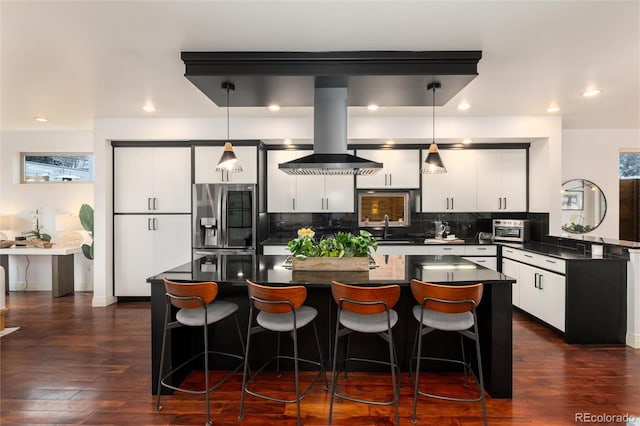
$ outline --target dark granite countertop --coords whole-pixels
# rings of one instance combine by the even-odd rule
[[[614,261],[621,261],[626,260],[624,257],[608,255],[594,257],[590,252],[585,253],[571,248],[537,242],[529,242],[521,244],[513,243],[502,243],[500,244],[506,247],[511,247],[527,251],[552,257],[564,260]]]
[[[305,271],[293,271],[284,266],[287,256],[256,255],[214,255],[196,260],[148,278],[147,282],[160,283],[163,277],[174,280],[213,281],[222,284],[244,286],[246,278],[262,283],[281,284],[330,285],[332,279],[347,283],[380,285],[389,283],[408,285],[413,278],[434,283],[467,284],[481,282],[488,284],[512,284],[515,280],[501,273],[480,266],[456,256],[433,256],[373,255],[377,267],[367,272]]]
[[[446,245],[451,243],[444,241],[441,243],[425,243],[425,237],[414,237],[410,238],[394,238],[381,240],[377,240],[379,245],[392,245],[396,244],[409,245]],[[274,237],[276,238],[270,238],[265,240],[260,243],[262,245],[286,245],[291,238]],[[473,245],[498,244],[490,240],[479,240],[475,238],[463,239],[465,244]]]

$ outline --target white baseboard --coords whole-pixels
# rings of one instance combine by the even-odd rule
[[[28,284],[24,282],[16,282],[10,284],[9,289],[11,291],[52,291],[51,284],[41,283],[37,283],[29,282]]]
[[[104,307],[108,306],[117,302],[117,298],[113,296],[95,296],[95,294],[92,300],[92,306],[95,307]]]
[[[626,341],[627,346],[629,346],[633,348],[640,348],[640,334],[636,334],[628,333],[627,332]]]

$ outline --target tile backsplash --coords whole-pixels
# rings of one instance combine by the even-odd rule
[[[446,222],[449,227],[449,232],[463,239],[476,238],[479,232],[492,232],[492,218],[529,219],[531,224],[531,241],[542,241],[548,233],[549,225],[549,213],[525,213],[487,212],[485,213],[412,213],[409,226],[390,228],[392,238],[426,238],[435,236],[435,230],[434,221]],[[268,238],[294,238],[297,230],[302,227],[312,227],[320,237],[325,234],[332,234],[339,231],[358,232],[358,226],[356,213],[269,213],[268,218],[269,229]],[[383,230],[382,223],[378,225],[364,228],[376,235],[382,235]]]

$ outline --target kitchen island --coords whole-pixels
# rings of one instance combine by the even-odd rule
[[[415,303],[410,288],[410,280],[415,279],[441,284],[462,285],[481,282],[485,285],[483,299],[478,308],[478,316],[486,390],[492,398],[511,398],[512,391],[512,278],[455,256],[426,256],[378,255],[373,257],[377,266],[368,272],[323,272],[293,271],[286,266],[287,256],[255,255],[222,255],[202,258],[148,278],[151,288],[152,318],[152,392],[156,391],[165,307],[163,278],[179,281],[216,281],[219,286],[219,297],[235,302],[240,306],[239,317],[242,329],[246,330],[249,306],[245,279],[269,285],[305,285],[308,291],[307,304],[318,309],[317,323],[325,363],[329,367],[335,325],[336,305],[332,298],[330,288],[331,280],[360,285],[400,284],[402,296],[395,308],[399,315],[399,320],[393,331],[400,365],[404,371],[408,371],[417,323],[410,312]],[[182,327],[171,331],[165,365],[179,365],[201,346],[201,332]],[[425,343],[423,351],[426,356],[433,355],[460,357],[459,339],[456,335],[435,333]],[[213,327],[213,340],[220,350],[242,353],[234,329],[226,323]],[[351,352],[353,356],[384,353],[376,336],[352,343]],[[275,351],[275,340],[274,336],[258,335],[254,341],[264,349],[255,361],[257,365]],[[317,359],[312,333],[300,333],[301,356]],[[282,338],[282,352],[286,354],[289,339]]]

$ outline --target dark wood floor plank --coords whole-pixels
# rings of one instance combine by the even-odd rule
[[[203,395],[176,394],[162,397],[163,411],[155,411],[155,398],[150,393],[150,302],[129,302],[103,308],[91,308],[91,295],[79,294],[55,299],[47,292],[14,293],[6,298],[10,309],[7,326],[21,326],[20,330],[0,339],[0,424],[105,424],[132,425],[203,424],[206,417]],[[514,312],[514,396],[512,400],[487,400],[490,425],[574,425],[576,413],[640,416],[640,351],[622,346],[604,346],[566,345],[560,335]],[[296,425],[295,404],[284,405],[247,396],[244,420],[238,421],[241,374],[237,374],[212,394],[211,411],[215,425]],[[418,425],[481,425],[482,410],[479,404],[466,404],[420,398],[418,409]],[[395,424],[392,407],[366,406],[336,399],[334,410],[334,425],[377,426]],[[391,394],[388,374],[352,373],[343,388],[356,394],[386,398]],[[323,426],[327,424],[329,396],[319,383],[302,402],[303,423],[307,426]],[[436,392],[473,392],[460,387],[460,374],[422,374],[421,384]],[[291,376],[279,379],[268,375],[254,384],[255,389],[282,395],[292,387]],[[401,425],[410,425],[412,406],[412,382],[403,374],[400,402]],[[191,386],[198,387],[202,380],[202,372],[193,372],[187,380]],[[312,380],[312,373],[302,373],[301,379],[305,384]],[[221,377],[219,372],[212,372],[211,380]]]

